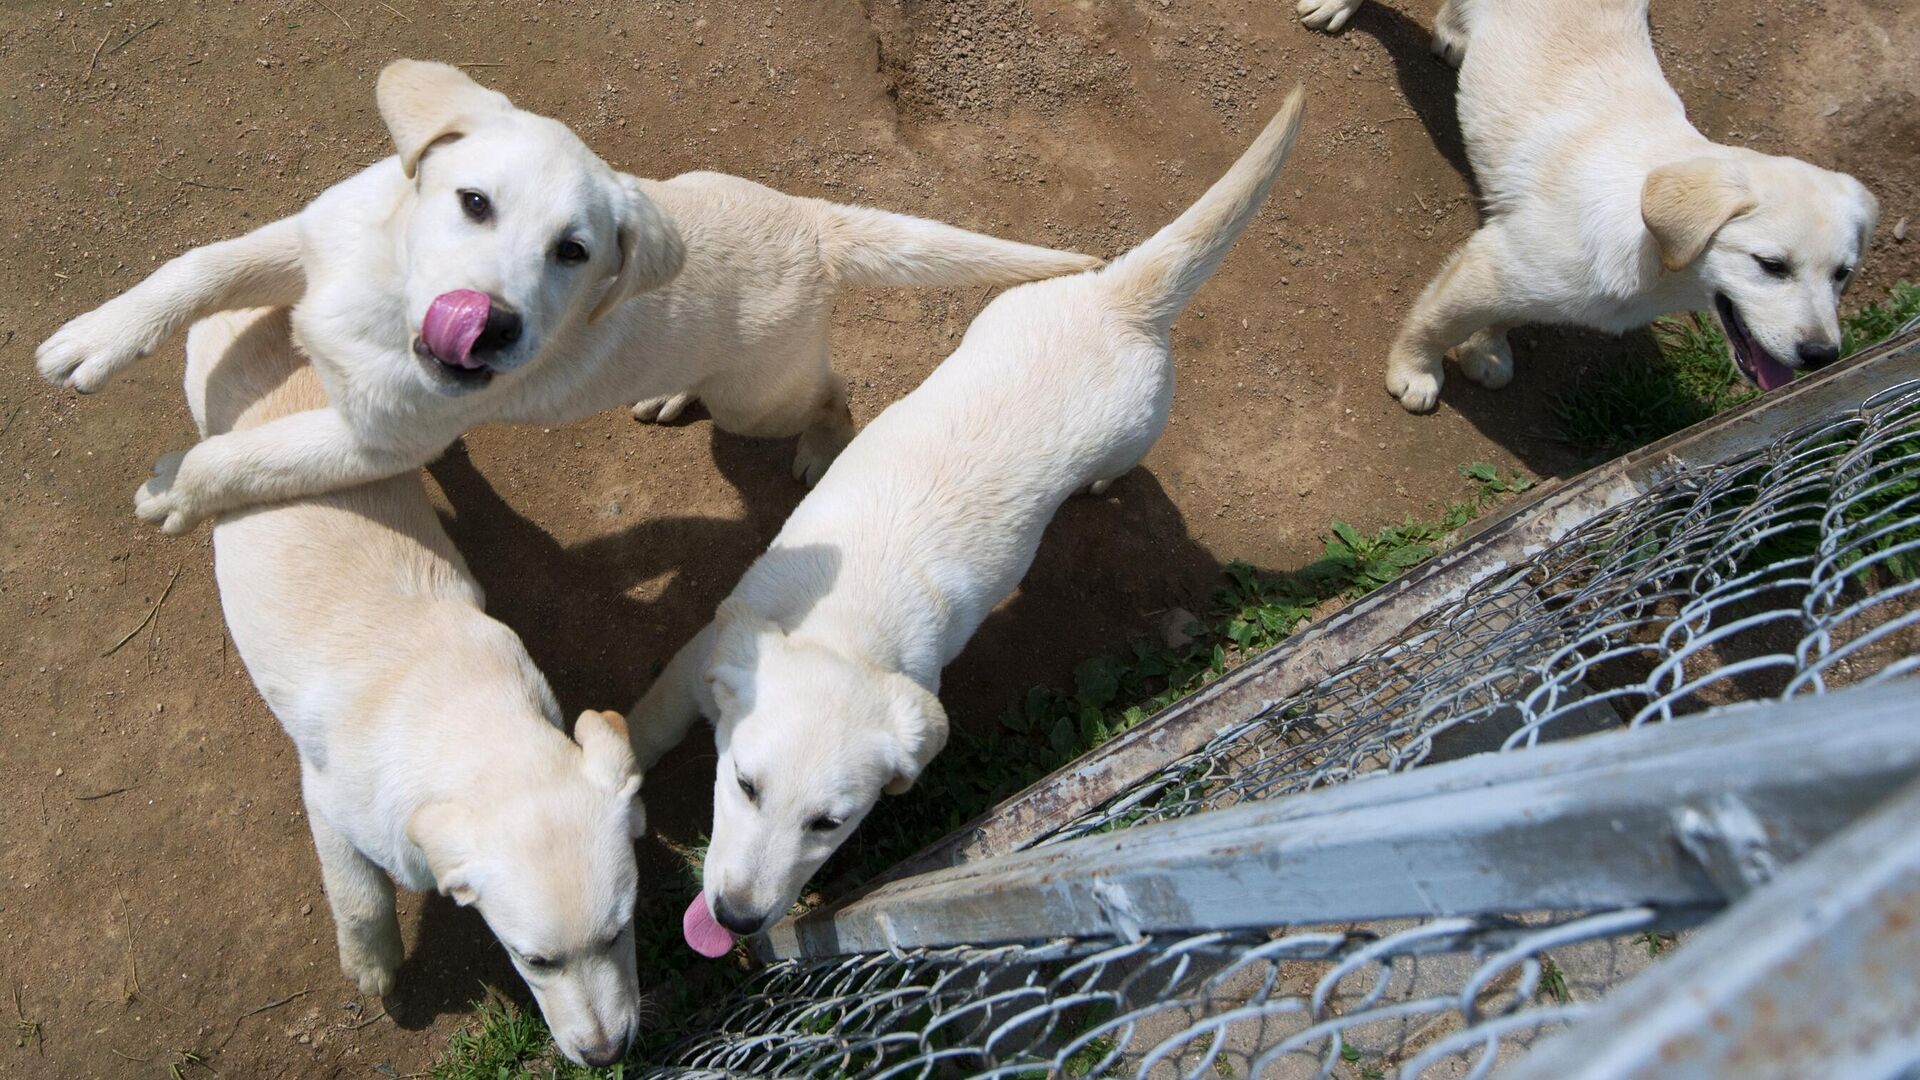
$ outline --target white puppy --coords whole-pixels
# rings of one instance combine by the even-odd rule
[[[1387,388],[1409,411],[1428,412],[1439,400],[1443,355],[1453,346],[1465,375],[1490,389],[1505,386],[1514,374],[1506,330],[1524,323],[1566,324],[1623,334],[1667,313],[1712,308],[1721,322],[1739,372],[1765,391],[1838,359],[1841,341],[1837,304],[1866,248],[1879,211],[1874,197],[1854,178],[1800,161],[1712,143],[1688,123],[1682,103],[1662,75],[1649,35],[1646,0],[1446,0],[1435,19],[1434,51],[1460,66],[1458,112],[1471,165],[1486,199],[1487,219],[1418,298],[1390,352]],[[1309,26],[1338,30],[1362,0],[1300,0],[1298,7]]]
[[[411,890],[437,890],[478,909],[534,992],[561,1050],[574,1061],[601,1066],[623,1057],[639,1022],[633,919],[637,870],[631,839],[643,826],[638,774],[619,714],[584,712],[576,725],[577,744],[565,735],[555,698],[514,632],[483,614],[481,591],[441,527],[416,474],[289,504],[221,516],[213,531],[217,577],[228,628],[262,696],[298,747],[306,808],[334,917],[342,969],[366,994],[390,993],[403,954],[390,877]],[[326,403],[318,379],[292,346],[287,311],[275,309],[221,314],[195,326],[188,336],[186,386],[193,416],[204,435],[254,430]]]
[[[959,348],[920,387],[876,418],[796,510],[705,629],[677,655],[628,717],[643,768],[680,740],[698,713],[714,718],[718,755],[713,832],[704,867],[704,893],[686,919],[690,945],[722,950],[726,931],[755,933],[786,912],[807,880],[886,792],[904,792],[947,741],[947,719],[936,696],[941,672],[1028,569],[1047,522],[1071,492],[1108,485],[1140,461],[1164,428],[1174,390],[1168,327],[1260,206],[1299,129],[1299,90],[1228,173],[1176,221],[1102,271],[1021,286],[995,299],[972,324]]]
[[[852,435],[842,380],[830,369],[829,303],[836,288],[858,285],[1005,285],[1089,268],[1096,259],[996,239],[916,218],[785,195],[742,179],[703,172],[659,183],[614,172],[561,123],[520,110],[447,65],[399,60],[381,72],[376,98],[399,153],[332,187],[300,213],[242,237],[187,252],[117,299],[66,324],[37,350],[41,374],[87,392],[197,318],[234,307],[293,304],[296,339],[319,370],[330,403],[163,458],[136,497],[137,514],[175,534],[224,509],[331,490],[415,470],[470,428],[489,421],[565,422],[617,405],[633,405],[643,419],[669,416],[697,394],[723,429],[754,436],[800,436],[795,475],[815,481]]]

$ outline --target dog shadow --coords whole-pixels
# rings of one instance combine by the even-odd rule
[[[563,545],[507,503],[459,446],[429,468],[453,512],[443,522],[485,590],[489,613],[515,629],[555,688],[569,717],[586,707],[625,708],[637,698],[677,648],[699,631],[753,560],[760,556],[803,493],[784,473],[789,444],[739,438],[715,431],[712,455],[723,476],[741,490],[748,514],[744,520],[691,516],[654,518],[573,546]],[[1138,468],[1117,481],[1103,497],[1071,497],[1048,526],[1034,561],[1016,594],[996,608],[943,678],[942,698],[956,727],[987,730],[1033,685],[1070,687],[1075,664],[1153,635],[1156,616],[1175,606],[1205,614],[1222,565],[1190,535],[1184,517],[1156,476]],[[416,938],[387,1009],[401,1027],[417,1030],[489,993],[526,1004],[531,996],[479,915],[438,896],[425,897]],[[710,826],[714,757],[710,730],[703,723],[647,774],[643,790],[650,830],[638,847],[643,882],[679,873],[683,860],[670,848],[698,843]],[[656,599],[635,600],[631,586],[666,576]]]
[[[511,506],[458,443],[428,469],[450,508],[441,522],[485,592],[487,613],[513,628],[553,687],[569,720],[585,708],[628,709],[679,647],[699,631],[753,560],[760,556],[805,492],[787,476],[792,442],[741,438],[713,429],[712,458],[723,476],[742,492],[744,519],[691,515],[650,517],[619,531],[567,546]],[[445,1013],[467,1011],[475,1000],[490,993],[527,1005],[530,993],[478,913],[438,896],[424,897],[416,940],[401,970],[397,992],[383,1003],[397,1024],[412,1031],[425,1027]],[[712,741],[695,735],[644,779],[650,835],[637,846],[642,881],[678,872],[679,858],[657,841],[703,833],[710,821]],[[663,579],[658,597],[638,600],[630,594],[635,584]]]
[[[1432,30],[1385,3],[1362,4],[1344,33],[1363,32],[1375,38],[1390,56],[1404,101],[1418,119],[1447,163],[1463,178],[1477,203],[1481,195],[1470,166],[1456,110],[1457,74],[1453,67],[1430,51]]]
[[[1568,414],[1602,415],[1616,403],[1597,399],[1606,393],[1602,376],[1630,365],[1656,365],[1662,355],[1652,328],[1644,328],[1619,336],[1579,328],[1555,326],[1522,326],[1509,332],[1516,373],[1512,383],[1499,390],[1488,390],[1467,379],[1458,366],[1449,360],[1441,397],[1442,407],[1454,410],[1537,477],[1571,477],[1612,457],[1611,450],[1571,441]],[[1589,429],[1595,425],[1590,419],[1579,426]]]

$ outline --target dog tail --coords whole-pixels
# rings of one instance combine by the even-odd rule
[[[1273,119],[1225,175],[1174,221],[1127,254],[1113,261],[1100,275],[1119,310],[1135,313],[1165,329],[1222,261],[1229,248],[1259,208],[1292,149],[1303,115],[1303,89],[1297,85]]]
[[[1104,259],[1004,240],[929,220],[870,208],[826,203],[827,215],[820,242],[822,259],[834,283],[844,286],[918,286],[925,287],[1006,286],[1099,268]]]

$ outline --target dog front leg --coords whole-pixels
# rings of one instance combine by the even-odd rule
[[[651,768],[670,750],[684,739],[688,730],[704,711],[711,714],[713,707],[704,674],[713,643],[714,629],[710,623],[677,653],[629,713],[627,727],[637,765],[643,773]]]
[[[1443,359],[1447,350],[1488,327],[1515,322],[1502,271],[1504,240],[1494,226],[1485,226],[1472,235],[1424,291],[1403,324],[1389,355],[1387,389],[1409,412],[1430,412],[1437,403],[1443,378]],[[1480,364],[1475,373],[1499,379],[1487,364]],[[1505,375],[1510,378],[1512,365],[1509,358]]]
[[[384,996],[393,991],[403,952],[392,881],[378,866],[364,856],[319,815],[308,800],[307,815],[322,870],[324,890],[333,916],[342,971],[364,994]]]
[[[184,533],[206,517],[232,509],[326,493],[395,476],[420,467],[436,448],[421,452],[366,444],[338,411],[329,408],[296,413],[253,428],[212,436],[183,453],[168,454],[156,463],[154,475],[135,494],[135,513],[141,520],[158,523],[169,536]]]
[[[173,334],[193,322],[218,311],[257,306],[291,306],[301,299],[305,286],[296,218],[285,218],[237,238],[195,248],[171,260],[139,284],[96,309],[70,320],[37,349],[36,360],[41,377],[88,394],[100,389],[113,374],[156,349]]]

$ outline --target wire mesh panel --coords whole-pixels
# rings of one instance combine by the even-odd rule
[[[1523,1045],[1577,1015],[1598,986],[1634,967],[1659,918],[1650,908],[1629,908],[1557,920],[1435,919],[1382,928],[1332,927],[1281,932],[1150,936],[1134,942],[1072,942],[861,954],[823,961],[786,961],[766,969],[722,1007],[693,1019],[695,1035],[669,1052],[679,1074],[802,1077],[966,1075],[991,1077],[1142,1075],[1204,1078],[1417,1074],[1443,1062],[1453,1075],[1484,1076],[1503,1048]],[[1585,944],[1607,960],[1570,981],[1567,952]]]
[[[1920,668],[1920,381],[1884,391],[1857,411],[1812,424],[1740,459],[1672,472],[1646,494],[1594,517],[1553,547],[1474,587],[1455,603],[1421,616],[1399,639],[1349,662],[1304,691],[1227,728],[1194,753],[1173,761],[1123,795],[1051,832],[1045,843],[1412,767],[1438,750],[1520,747],[1557,734],[1665,719],[1730,701],[1814,693],[1835,686],[1906,675]]]
[[[1220,725],[1092,808],[1015,835],[1012,848],[1042,847],[1303,792],[1490,749],[1514,750],[1600,729],[1632,729],[1745,699],[1790,699],[1920,671],[1920,380],[1907,379],[1853,406],[1828,408],[1811,423],[1712,460],[1674,460],[1628,498],[1613,499],[1561,534],[1451,592],[1378,643]],[[806,945],[682,1028],[680,1040],[649,1056],[661,1075],[893,1076],[1480,1077],[1542,1032],[1565,1024],[1714,909],[1597,904],[1592,897],[1557,910],[1304,926],[1117,937],[1056,937],[1037,910],[1020,944],[852,952]],[[1280,670],[1318,655],[1285,644],[1253,663]]]

